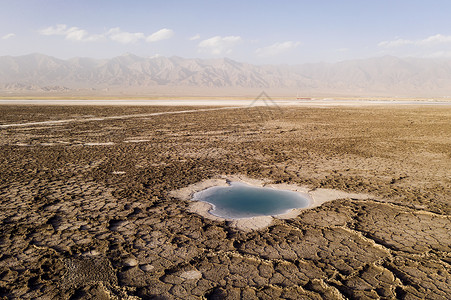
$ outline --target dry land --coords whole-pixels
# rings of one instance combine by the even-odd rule
[[[277,106],[206,110],[173,114],[155,114],[161,112],[193,110],[197,107],[165,106],[4,106],[0,107],[0,125],[25,124],[13,126],[0,126],[0,298],[77,299],[314,299],[448,299],[451,292],[451,202],[451,107],[417,105],[313,107]],[[268,226],[258,230],[243,231],[230,220],[213,220],[193,212],[190,201],[171,196],[173,192],[219,176],[241,176],[274,184],[299,185],[313,191],[335,189],[350,195],[295,214],[290,218],[273,218]],[[353,194],[372,195],[366,199],[360,199]],[[73,120],[69,122],[46,121]]]

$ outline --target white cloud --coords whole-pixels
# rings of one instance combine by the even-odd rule
[[[141,32],[135,32],[135,33],[123,31],[118,27],[112,28],[102,34],[89,34],[86,30],[75,27],[69,27],[65,24],[58,24],[58,25],[45,28],[38,31],[40,35],[51,36],[64,36],[66,40],[79,41],[95,41],[107,38],[112,41],[124,44],[128,44],[135,43],[141,40],[146,40],[150,42],[154,42],[172,37],[174,33],[173,30],[164,28],[154,33],[146,38],[145,34]]]
[[[410,44],[414,44],[414,41],[402,39],[395,39],[397,40],[387,41],[383,41],[378,44],[379,47],[389,48],[393,48],[402,46]]]
[[[241,36],[228,36],[224,37],[216,36],[202,41],[198,45],[199,51],[209,53],[215,55],[220,55],[226,53],[231,53],[232,49],[237,43],[241,41]]]
[[[37,31],[42,35],[51,36],[56,35],[65,36],[65,39],[75,41],[95,41],[104,37],[101,35],[94,35],[90,34],[85,30],[81,29],[77,27],[72,27],[68,28],[66,24],[59,24],[55,26],[56,27],[51,26],[44,29]]]
[[[295,48],[299,46],[301,42],[299,42],[289,41],[280,43],[278,42],[266,47],[256,49],[256,54],[261,57],[275,56],[283,53],[287,51]]]
[[[394,48],[403,46],[407,45],[424,46],[429,47],[427,46],[432,46],[445,43],[451,43],[451,36],[446,36],[441,34],[437,34],[423,39],[411,40],[403,39],[399,38],[394,40],[388,41],[383,41],[378,44],[378,46],[386,48]]]
[[[144,34],[139,32],[137,33],[132,33],[123,31],[118,27],[109,30],[106,34],[112,41],[118,42],[124,44],[134,43],[140,40],[145,38]]]
[[[162,40],[171,38],[174,34],[174,31],[170,29],[164,28],[148,36],[146,39],[147,42],[156,42]]]
[[[89,34],[86,30],[80,29],[76,27],[71,27],[68,31],[65,38],[69,40],[78,41],[95,41],[99,40],[103,38],[103,35],[99,35]]]
[[[55,27],[51,26],[41,30],[39,30],[39,34],[49,36],[54,35],[65,35],[67,30],[67,25],[63,24],[59,24]]]
[[[15,37],[15,34],[14,33],[11,33],[7,34],[1,37],[1,39],[5,40]]]
[[[192,41],[197,40],[201,38],[199,34],[197,34],[193,36],[188,39]]]
[[[451,41],[451,36],[446,36],[439,34],[437,34],[429,37],[418,42],[419,45],[429,46],[437,44],[446,43],[450,43]]]

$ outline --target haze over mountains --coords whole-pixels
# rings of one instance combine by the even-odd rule
[[[194,96],[201,95],[218,96],[254,94],[263,90],[274,95],[287,96],[315,96],[320,95],[426,97],[449,97],[451,93],[451,59],[430,59],[408,58],[404,59],[388,56],[369,59],[347,61],[336,63],[321,63],[297,65],[266,65],[260,66],[234,61],[228,58],[207,60],[176,57],[162,57],[146,58],[128,54],[106,60],[86,58],[77,58],[63,60],[40,54],[32,54],[18,57],[6,56],[0,57],[0,96],[27,94],[62,95],[128,95],[132,96],[163,95]]]

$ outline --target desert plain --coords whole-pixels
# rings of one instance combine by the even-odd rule
[[[113,106],[57,105],[0,105],[0,298],[6,299],[448,299],[451,292],[451,205],[451,105],[427,105],[423,103],[362,105],[279,105],[269,102],[264,105],[221,108],[214,106],[117,105]],[[233,225],[233,221],[208,218],[192,211],[190,201],[174,197],[172,192],[226,175],[278,184],[304,187],[313,192],[320,190],[341,191],[344,196],[286,218],[274,218],[260,229],[243,230]]]

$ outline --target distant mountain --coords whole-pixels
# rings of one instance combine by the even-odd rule
[[[206,60],[168,57],[144,58],[129,54],[106,60],[100,60],[88,58],[77,58],[63,60],[40,54],[32,54],[18,57],[6,56],[0,57],[0,95],[23,92],[60,93],[73,93],[81,91],[94,94],[98,91],[118,91],[136,94],[161,90],[175,90],[180,91],[194,89],[207,91],[222,90],[270,90],[284,91],[288,94],[326,94],[396,96],[451,96],[451,59],[422,59],[412,58],[404,59],[388,56],[369,59],[345,61],[338,63],[325,63],[294,65],[266,65],[260,66],[237,62],[227,58]]]

